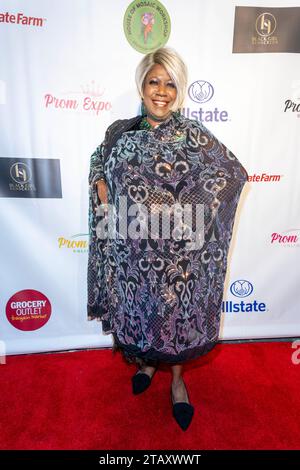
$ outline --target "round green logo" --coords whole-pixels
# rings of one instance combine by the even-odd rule
[[[171,24],[169,15],[165,7],[158,0],[142,1],[135,0],[131,3],[126,10],[123,22],[124,31],[127,39],[133,48],[142,53],[148,53],[164,46],[167,42],[170,34]]]

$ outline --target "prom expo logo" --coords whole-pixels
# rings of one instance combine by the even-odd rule
[[[17,329],[24,331],[33,331],[41,328],[47,323],[51,315],[51,304],[48,298],[42,293],[35,290],[27,289],[15,293],[8,301],[6,305],[6,315],[9,322]]]
[[[105,99],[103,95],[105,90],[100,87],[93,79],[91,82],[85,85],[81,85],[79,90],[72,90],[56,93],[46,93],[44,96],[44,104],[46,109],[56,110],[79,113],[86,113],[99,116],[98,115],[103,112],[107,112],[111,110],[112,106],[111,102]]]
[[[227,313],[242,313],[263,312],[267,311],[265,302],[260,302],[256,300],[245,302],[247,301],[242,300],[238,302],[228,301],[222,301],[222,312]],[[237,280],[230,285],[230,291],[232,295],[238,298],[245,298],[250,296],[253,292],[253,285],[249,281],[245,280]]]
[[[186,107],[181,110],[184,116],[190,119],[195,119],[201,122],[226,122],[229,120],[228,111],[224,110],[220,110],[217,106],[206,109],[202,106],[197,109],[191,109],[190,107]],[[213,86],[210,82],[203,80],[197,80],[190,85],[188,89],[188,95],[191,100],[198,105],[208,106],[205,104],[210,102],[214,96],[215,91]]]
[[[300,242],[299,235],[300,229],[291,229],[289,230],[285,230],[287,231],[281,233],[275,232],[271,234],[271,244],[274,246],[278,246],[288,248],[299,248],[300,246]]]
[[[59,249],[65,249],[70,250],[74,253],[87,253],[88,251],[88,234],[77,234],[67,238],[62,236],[58,238],[58,245]]]
[[[18,24],[19,25],[24,26],[43,27],[48,19],[44,18],[28,16],[23,13],[20,12],[15,14],[11,14],[8,12],[4,13],[0,13],[0,23]]]
[[[284,113],[288,114],[292,114],[294,116],[298,118],[300,118],[300,80],[293,80],[291,87],[292,89],[291,93],[289,98],[285,100],[284,105]]]

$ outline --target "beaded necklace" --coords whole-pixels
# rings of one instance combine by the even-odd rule
[[[141,121],[139,126],[141,130],[153,130],[154,128],[155,127],[151,125],[147,120],[147,116],[144,116]]]
[[[139,128],[142,130],[152,130],[160,126],[153,126],[149,123],[147,119],[147,115],[144,115],[141,121],[140,120]],[[180,110],[176,110],[178,111],[171,113],[174,114],[176,116],[180,116],[181,113]],[[163,122],[165,121],[160,121]]]
[[[185,140],[185,132],[181,130],[175,130],[170,128],[169,130],[162,129],[163,131],[163,135],[159,138],[164,141],[169,142],[167,141],[177,142]],[[139,129],[142,130],[147,130],[152,131],[157,128],[159,129],[160,125],[153,127],[147,120],[147,115],[144,115],[141,120],[139,124]],[[180,115],[180,111],[173,113],[176,117]]]

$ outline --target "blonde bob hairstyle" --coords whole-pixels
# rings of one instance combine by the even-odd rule
[[[170,109],[175,112],[182,107],[186,95],[188,78],[187,68],[181,57],[175,50],[168,47],[160,48],[155,51],[145,55],[136,68],[135,79],[136,84],[141,100],[143,97],[143,93],[145,78],[154,65],[159,64],[165,68],[176,86],[177,95],[172,107]]]

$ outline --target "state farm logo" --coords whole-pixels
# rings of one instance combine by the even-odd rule
[[[47,19],[45,18],[35,17],[24,15],[24,13],[11,14],[8,12],[4,13],[0,13],[0,23],[5,23],[18,24],[24,26],[42,27],[44,26]]]
[[[275,174],[271,174],[261,173],[262,174],[257,174],[249,175],[248,177],[248,181],[251,182],[280,182],[282,178],[284,175]]]
[[[29,166],[23,163],[19,162],[13,164],[10,170],[10,175],[13,180],[17,183],[23,184],[28,183],[31,179],[32,176],[31,171]]]
[[[271,244],[283,247],[300,247],[300,241],[299,235],[300,229],[291,229],[284,232],[279,233],[275,232],[271,234]]]
[[[42,293],[35,290],[27,289],[15,293],[8,301],[6,305],[6,316],[11,325],[20,330],[25,331],[34,331],[44,326],[49,320],[51,313],[51,304],[48,298]]]
[[[112,107],[111,102],[105,99],[103,95],[105,90],[103,89],[92,80],[90,84],[85,85],[81,85],[79,90],[69,91],[54,93],[46,93],[44,96],[44,104],[47,109],[57,110],[80,113],[87,113],[99,116],[100,113],[110,111]]]

